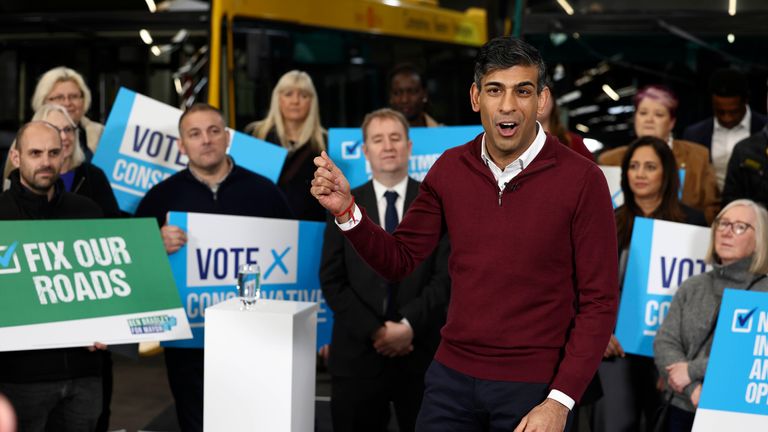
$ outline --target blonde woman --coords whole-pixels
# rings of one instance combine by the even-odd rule
[[[287,149],[289,153],[277,184],[285,194],[297,219],[325,221],[325,211],[311,195],[309,191],[315,168],[312,159],[326,149],[327,132],[320,124],[319,106],[316,91],[311,78],[306,72],[294,70],[283,75],[273,90],[269,112],[263,120],[251,123],[245,127],[245,131],[260,139],[279,145]]]
[[[33,94],[31,103],[34,111],[38,111],[45,103],[53,103],[65,107],[72,121],[78,126],[81,143],[86,158],[89,162],[95,151],[104,128],[102,124],[93,121],[85,116],[91,105],[91,93],[82,76],[74,70],[66,67],[60,66],[45,72],[40,78]]]

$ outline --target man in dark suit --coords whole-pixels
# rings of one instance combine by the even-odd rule
[[[728,161],[736,143],[760,131],[766,124],[766,117],[756,112],[751,111],[748,105],[749,90],[746,77],[740,72],[730,69],[721,69],[714,72],[710,79],[709,92],[711,96],[713,116],[687,127],[683,134],[683,139],[705,145],[710,151],[710,158],[715,169],[719,189],[723,190]]]
[[[334,313],[334,324],[328,366],[332,379],[331,408],[334,431],[385,431],[389,420],[389,403],[393,402],[400,431],[413,431],[423,395],[424,374],[431,361],[440,340],[439,331],[445,321],[450,285],[447,266],[448,256],[447,238],[443,238],[435,251],[410,275],[398,283],[386,281],[367,266],[340,232],[331,216],[325,234],[320,279],[326,302]],[[401,113],[386,108],[367,114],[362,127],[364,139],[363,151],[370,165],[373,179],[354,191],[358,204],[368,209],[373,221],[392,232],[417,194],[419,183],[407,176],[411,145],[408,135],[408,122]]]

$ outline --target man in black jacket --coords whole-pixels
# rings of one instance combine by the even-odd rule
[[[748,105],[749,97],[749,90],[747,77],[740,72],[732,69],[719,69],[710,76],[709,91],[711,98],[713,116],[689,126],[684,130],[683,139],[701,144],[708,148],[710,152],[710,158],[716,173],[718,189],[723,191],[728,162],[736,143],[760,131],[766,124],[767,118],[759,113],[752,111]]]
[[[726,178],[722,196],[722,207],[735,200],[744,198],[750,199],[768,208],[768,124],[763,129],[736,144],[729,160]]]
[[[158,220],[164,245],[168,254],[174,253],[186,244],[187,234],[179,227],[166,224],[167,213],[171,211],[205,213],[291,219],[292,213],[282,192],[268,179],[238,166],[225,154],[230,140],[222,114],[210,105],[200,103],[192,106],[183,113],[179,122],[180,137],[178,143],[181,153],[189,158],[188,168],[177,173],[151,188],[137,207],[136,217],[153,217]],[[183,431],[203,431],[204,358],[203,349],[166,347],[164,352],[169,382],[174,396],[179,423]]]
[[[71,348],[8,352],[0,353],[0,392],[8,397],[17,411],[19,430],[28,431],[59,430],[64,431],[93,431],[102,409],[102,354],[93,348],[105,348],[102,344],[89,348]],[[87,198],[63,191],[63,184],[59,179],[59,171],[62,163],[60,133],[47,122],[32,122],[22,126],[17,135],[17,147],[9,155],[16,169],[10,173],[11,188],[0,195],[0,220],[61,219],[97,218],[102,216],[101,210],[94,202]]]
[[[440,341],[439,331],[445,321],[450,285],[448,274],[448,245],[445,237],[434,253],[410,275],[398,283],[390,283],[382,278],[363,262],[351,245],[341,234],[331,216],[325,234],[320,275],[322,290],[327,303],[334,313],[334,323],[328,365],[332,380],[331,408],[334,432],[385,431],[389,420],[389,403],[393,401],[400,432],[413,431],[423,395],[424,374]],[[382,109],[367,115],[363,124],[364,150],[374,178],[353,192],[360,205],[366,207],[374,220],[388,230],[393,230],[417,194],[420,183],[408,177],[408,167],[411,150],[407,121],[403,115],[390,109]]]

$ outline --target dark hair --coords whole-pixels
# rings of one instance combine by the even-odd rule
[[[396,75],[414,75],[418,77],[420,85],[422,89],[426,89],[426,85],[424,77],[419,68],[417,68],[414,64],[410,63],[399,63],[390,70],[387,76],[387,83],[391,89],[392,81]]]
[[[718,69],[711,75],[709,83],[709,91],[711,95],[722,97],[740,97],[746,101],[749,95],[749,91],[746,76],[737,70],[731,69]]]
[[[541,92],[545,86],[546,80],[546,66],[537,49],[525,42],[513,37],[507,36],[493,38],[480,48],[475,61],[474,72],[474,82],[480,88],[482,79],[485,75],[495,70],[506,69],[516,66],[532,66],[538,68],[537,93]]]
[[[217,113],[222,120],[226,127],[226,121],[222,112],[218,109],[206,103],[198,102],[188,107],[182,114],[179,119],[178,124],[179,133],[182,134],[181,127],[182,123],[185,118],[190,114],[197,112],[209,111]]]
[[[667,142],[656,137],[644,136],[637,139],[630,144],[622,160],[621,188],[624,195],[624,204],[616,212],[617,237],[620,250],[629,246],[635,216],[646,216],[636,203],[634,194],[629,186],[628,175],[629,165],[632,157],[637,149],[644,146],[650,146],[660,159],[663,172],[661,194],[662,199],[660,204],[648,217],[663,220],[681,222],[685,220],[685,214],[678,198],[680,184],[677,164],[674,155]]]

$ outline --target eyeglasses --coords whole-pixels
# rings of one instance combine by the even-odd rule
[[[66,101],[69,102],[75,102],[79,101],[83,98],[83,94],[71,94],[67,95],[60,95],[48,97],[46,101],[58,103],[62,103]]]
[[[78,128],[70,126],[65,126],[64,128],[60,128],[56,127],[60,134],[62,132],[66,134],[67,135],[74,135]]]
[[[721,231],[725,231],[730,228],[731,232],[736,235],[741,235],[745,233],[750,228],[754,229],[754,227],[746,222],[742,222],[738,221],[734,222],[719,220],[719,219],[715,221],[716,230]]]

